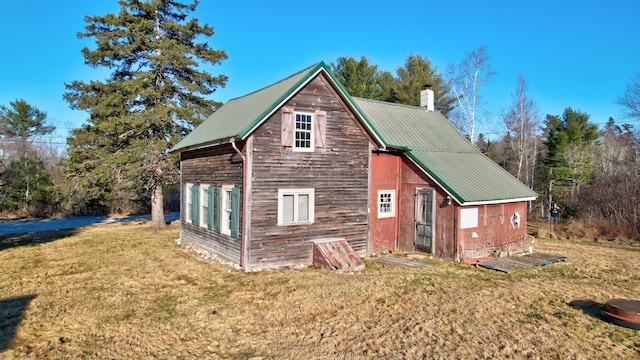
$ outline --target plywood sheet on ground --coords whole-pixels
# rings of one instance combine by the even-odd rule
[[[493,260],[485,261],[477,263],[476,266],[478,266],[489,269],[509,273],[524,270],[539,266],[542,266],[561,261],[566,261],[567,258],[559,255],[542,253],[534,253],[525,255],[500,258]]]
[[[407,257],[400,257],[392,255],[387,255],[379,257],[373,258],[370,260],[376,262],[388,265],[404,267],[411,268],[421,268],[429,266],[432,266],[432,264],[427,263],[414,260]]]

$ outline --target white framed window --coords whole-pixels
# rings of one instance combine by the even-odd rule
[[[378,190],[378,218],[389,218],[395,216],[395,209],[396,195],[395,190]]]
[[[315,204],[315,190],[312,188],[308,188],[304,189],[278,189],[278,225],[286,225],[309,224],[313,223],[315,214],[314,210]]]
[[[199,190],[200,194],[199,199],[200,208],[199,213],[200,218],[199,225],[204,228],[208,228],[210,222],[209,217],[209,195],[208,197],[209,185],[207,184],[201,184]]]
[[[193,189],[193,185],[194,184],[189,183],[185,184],[185,210],[185,222],[190,223],[192,223],[193,203],[193,197],[192,193]]]
[[[294,145],[293,147],[294,151],[306,152],[310,152],[314,151],[314,114],[310,113],[296,112],[295,113]]]
[[[220,231],[222,234],[231,235],[232,215],[232,197],[233,185],[223,185],[221,193],[221,227]]]

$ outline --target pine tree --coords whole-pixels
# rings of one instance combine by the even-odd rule
[[[332,71],[336,77],[351,96],[372,99],[376,99],[381,95],[381,90],[377,83],[378,74],[377,65],[370,65],[366,56],[362,56],[359,61],[352,57],[339,57],[336,62],[331,64]]]
[[[65,96],[72,108],[89,111],[89,123],[73,133],[70,141],[70,162],[87,150],[94,152],[90,159],[83,159],[85,163],[92,162],[99,171],[107,171],[114,182],[135,192],[149,195],[153,228],[158,229],[164,225],[163,208],[163,188],[176,174],[176,159],[168,155],[168,150],[183,136],[210,115],[220,104],[205,97],[226,84],[227,76],[213,76],[198,67],[205,65],[217,65],[227,57],[224,51],[211,49],[206,42],[199,42],[201,38],[214,36],[213,28],[206,24],[201,25],[197,19],[189,16],[197,7],[198,1],[189,4],[168,0],[120,0],[120,13],[86,17],[85,32],[79,33],[78,38],[95,38],[95,49],[82,49],[86,64],[94,68],[107,68],[113,70],[106,81],[74,81],[66,86],[69,91]],[[71,176],[78,177],[78,171],[92,171],[91,166],[77,169]]]
[[[544,168],[543,173],[545,177],[544,182],[553,185],[553,194],[560,197],[559,202],[564,202],[568,205],[572,197],[582,184],[589,180],[594,170],[593,161],[594,143],[598,136],[598,129],[597,125],[590,123],[588,114],[568,108],[560,116],[547,115],[545,120],[544,141],[547,151],[543,163]]]
[[[42,136],[49,135],[55,131],[55,127],[47,124],[47,114],[23,100],[20,99],[10,102],[10,106],[0,106],[0,210],[16,211],[23,207],[25,214],[43,215],[44,210],[50,202],[52,187],[49,171],[46,166],[41,152],[33,143]]]
[[[437,67],[432,66],[431,61],[426,57],[411,54],[407,58],[403,67],[397,68],[397,78],[395,88],[395,95],[399,103],[418,106],[420,103],[420,92],[425,84],[431,85],[434,92],[434,104],[436,109],[446,116],[454,109],[455,98],[450,95],[450,86],[445,80],[442,75],[438,74]]]
[[[42,111],[26,102],[23,98],[10,102],[10,107],[4,106],[0,106],[0,137],[7,146],[3,146],[2,153],[3,157],[16,158],[24,158],[31,147],[32,143],[37,137],[50,134],[55,131],[55,127],[47,124],[47,113]]]

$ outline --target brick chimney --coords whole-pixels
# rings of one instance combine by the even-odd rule
[[[435,110],[434,103],[434,92],[431,88],[431,84],[427,84],[423,86],[423,89],[420,93],[420,106],[428,111],[433,111]]]

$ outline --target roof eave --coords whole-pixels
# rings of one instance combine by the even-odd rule
[[[293,86],[252,122],[250,126],[238,135],[240,139],[244,140],[250,136],[259,126],[299,91],[303,87],[311,81],[321,70],[324,63],[320,62],[307,73],[298,83]]]
[[[537,200],[537,196],[513,198],[498,199],[486,200],[466,201],[450,187],[434,174],[431,173],[426,166],[413,156],[408,148],[404,148],[406,149],[405,153],[409,159],[429,177],[433,181],[449,195],[460,206],[469,206],[486,205],[504,203],[511,203],[529,201]],[[394,146],[395,149],[399,149],[402,147]]]
[[[324,62],[319,62],[315,67],[311,69],[307,75],[300,80],[297,84],[293,86],[257,118],[252,123],[245,131],[238,135],[243,140],[250,136],[260,125],[296,94],[301,88],[305,86],[316,77],[319,73],[324,72],[331,81],[334,88],[347,104],[365,127],[368,132],[382,149],[386,148],[386,143],[372,124],[345,89],[339,81],[335,78],[330,70]]]
[[[409,151],[405,151],[405,155],[407,155],[407,158],[411,161],[429,177],[433,181],[448,195],[460,205],[463,203],[459,194],[454,191],[448,186],[438,177],[430,172],[427,167],[423,164]],[[398,146],[393,148],[399,148]]]
[[[201,150],[218,146],[230,143],[231,140],[237,138],[237,136],[233,136],[231,137],[213,140],[208,142],[190,146],[183,147],[176,149],[174,148],[169,151],[170,154],[176,153],[180,153],[190,151]]]
[[[464,202],[459,205],[461,206],[468,206],[489,205],[507,203],[525,202],[537,200],[537,195],[532,197],[515,198],[509,199],[501,199],[482,201],[474,201]]]

